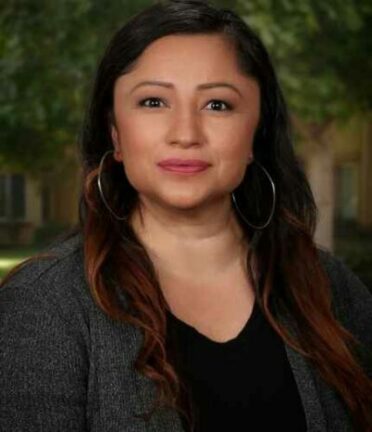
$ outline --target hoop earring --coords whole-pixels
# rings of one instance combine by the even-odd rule
[[[111,208],[107,202],[103,192],[103,190],[101,182],[101,177],[104,161],[107,155],[111,153],[114,153],[114,150],[109,150],[105,152],[100,161],[99,168],[99,170],[97,178],[97,182],[100,195],[103,202],[105,206],[112,215],[118,220],[123,221],[121,220],[125,220],[128,218],[126,216],[122,217],[118,216]]]
[[[238,212],[248,225],[256,229],[263,229],[268,226],[272,219],[274,213],[276,200],[276,190],[275,185],[271,177],[268,172],[259,162],[254,159],[253,161],[262,169],[267,176],[270,182],[272,188],[273,194],[273,202],[269,217],[267,221],[263,225],[259,226],[253,224],[249,222],[239,208],[237,204],[235,196],[233,192],[231,194],[234,205]],[[103,202],[108,211],[118,220],[122,221],[127,219],[127,216],[120,217],[115,213],[109,205],[104,195],[101,179],[102,171],[105,159],[109,153],[114,153],[114,150],[109,150],[105,152],[100,161],[99,168],[99,172],[97,178],[97,182],[100,195]]]
[[[276,200],[276,189],[275,184],[268,172],[264,167],[264,166],[254,159],[253,158],[253,162],[255,162],[264,172],[268,178],[270,182],[272,188],[273,196],[273,202],[269,217],[266,222],[262,225],[258,226],[253,224],[248,221],[244,215],[240,210],[237,204],[236,199],[233,192],[231,194],[233,203],[238,212],[247,224],[256,229],[261,230],[268,226],[271,221],[272,220],[275,208]]]

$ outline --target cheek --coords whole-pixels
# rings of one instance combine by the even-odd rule
[[[233,157],[245,154],[246,152],[250,152],[253,146],[253,141],[254,135],[257,125],[257,121],[255,113],[241,111],[233,116],[229,122],[221,122],[221,125],[214,125],[214,127],[210,129],[210,133],[214,141],[220,143],[221,151]]]
[[[218,154],[219,178],[225,178],[230,184],[237,184],[241,182],[247,169],[248,165],[250,162],[250,157],[253,153],[253,133],[249,131],[245,128],[240,130],[238,133],[236,128],[235,130],[235,134],[230,134],[221,139],[220,136],[220,144],[218,147]]]
[[[150,167],[153,156],[153,144],[154,138],[149,131],[148,128],[139,127],[127,121],[127,124],[121,123],[120,126],[120,130],[126,131],[120,134],[119,138],[121,153],[121,160],[127,179],[135,189],[140,190],[148,183],[147,174],[151,172]]]
[[[156,141],[156,135],[153,128],[149,126],[148,121],[145,126],[139,119],[134,116],[125,116],[118,122],[119,134],[119,143],[124,163],[133,163],[142,164],[149,157]]]
[[[245,127],[238,127],[229,133],[219,137],[219,144],[220,163],[232,163],[236,165],[241,165],[243,166],[247,164],[249,160],[249,156],[252,155],[253,149],[253,140],[254,132],[253,128]]]
[[[118,110],[119,123],[119,127],[122,132],[123,137],[123,141],[128,140],[141,140],[144,142],[153,142],[164,130],[164,125],[162,121],[156,117],[155,113],[146,113],[139,111],[132,111],[129,109]]]
[[[148,185],[152,183],[150,176],[151,171],[149,168],[149,163],[148,154],[147,150],[135,145],[135,143],[132,143],[125,148],[125,152],[123,156],[122,162],[124,171],[128,181],[135,190],[139,191],[143,191],[148,189]]]
[[[232,143],[234,144],[228,148],[225,144],[219,151],[217,165],[217,180],[220,185],[223,185],[229,189],[235,188],[243,179],[247,168],[248,152],[246,147],[238,143]]]
[[[130,137],[128,136],[126,140],[122,145],[122,160],[127,173],[131,173],[142,172],[146,171],[148,163],[151,158],[150,150],[145,141],[142,140],[138,137]]]

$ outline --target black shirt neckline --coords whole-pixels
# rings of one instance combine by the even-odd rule
[[[191,339],[197,340],[217,349],[221,348],[225,349],[228,348],[232,348],[239,344],[243,338],[247,337],[250,334],[255,331],[256,328],[260,321],[261,312],[257,301],[255,300],[252,310],[244,325],[238,334],[233,338],[227,341],[223,342],[214,341],[205,335],[201,333],[196,329],[173,314],[170,310],[166,309],[167,317],[175,326],[177,330],[181,332],[187,337]]]

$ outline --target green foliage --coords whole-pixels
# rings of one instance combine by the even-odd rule
[[[47,170],[64,156],[65,146],[75,146],[97,60],[114,31],[132,15],[152,3],[148,1],[113,1],[108,3],[97,0],[60,0],[56,2],[28,0],[20,1],[13,1],[2,2],[0,9],[0,56],[1,60],[0,101],[0,164],[30,171]]]
[[[59,163],[67,147],[75,147],[97,61],[113,32],[133,15],[154,2],[147,0],[114,0],[107,2],[96,0],[8,0],[0,5],[0,165],[33,172],[46,171]],[[372,70],[372,39],[368,30],[372,27],[372,5],[369,0],[279,0],[214,0],[215,5],[233,9],[245,18],[260,35],[272,55],[291,110],[306,119],[318,122],[331,118],[343,118],[359,110],[369,110],[372,104],[372,87],[369,82]]]
[[[325,2],[321,0],[262,0],[258,1],[241,1],[239,8],[241,14],[252,27],[259,33],[273,58],[291,110],[305,120],[320,123],[329,119],[344,119],[359,111],[369,111],[372,107],[372,86],[370,86],[370,77],[372,73],[372,41],[370,35],[370,30],[372,23],[372,4],[366,0],[329,0]]]

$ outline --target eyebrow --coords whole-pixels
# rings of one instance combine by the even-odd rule
[[[204,90],[219,87],[223,87],[230,88],[241,96],[243,96],[242,95],[238,88],[234,85],[230,83],[224,82],[210,82],[208,83],[200,84],[195,88],[198,90]],[[145,81],[138,83],[134,86],[130,92],[130,94],[134,92],[138,87],[148,85],[152,85],[159,86],[167,88],[174,88],[174,85],[172,83],[160,81],[156,81],[152,80],[153,81]]]

